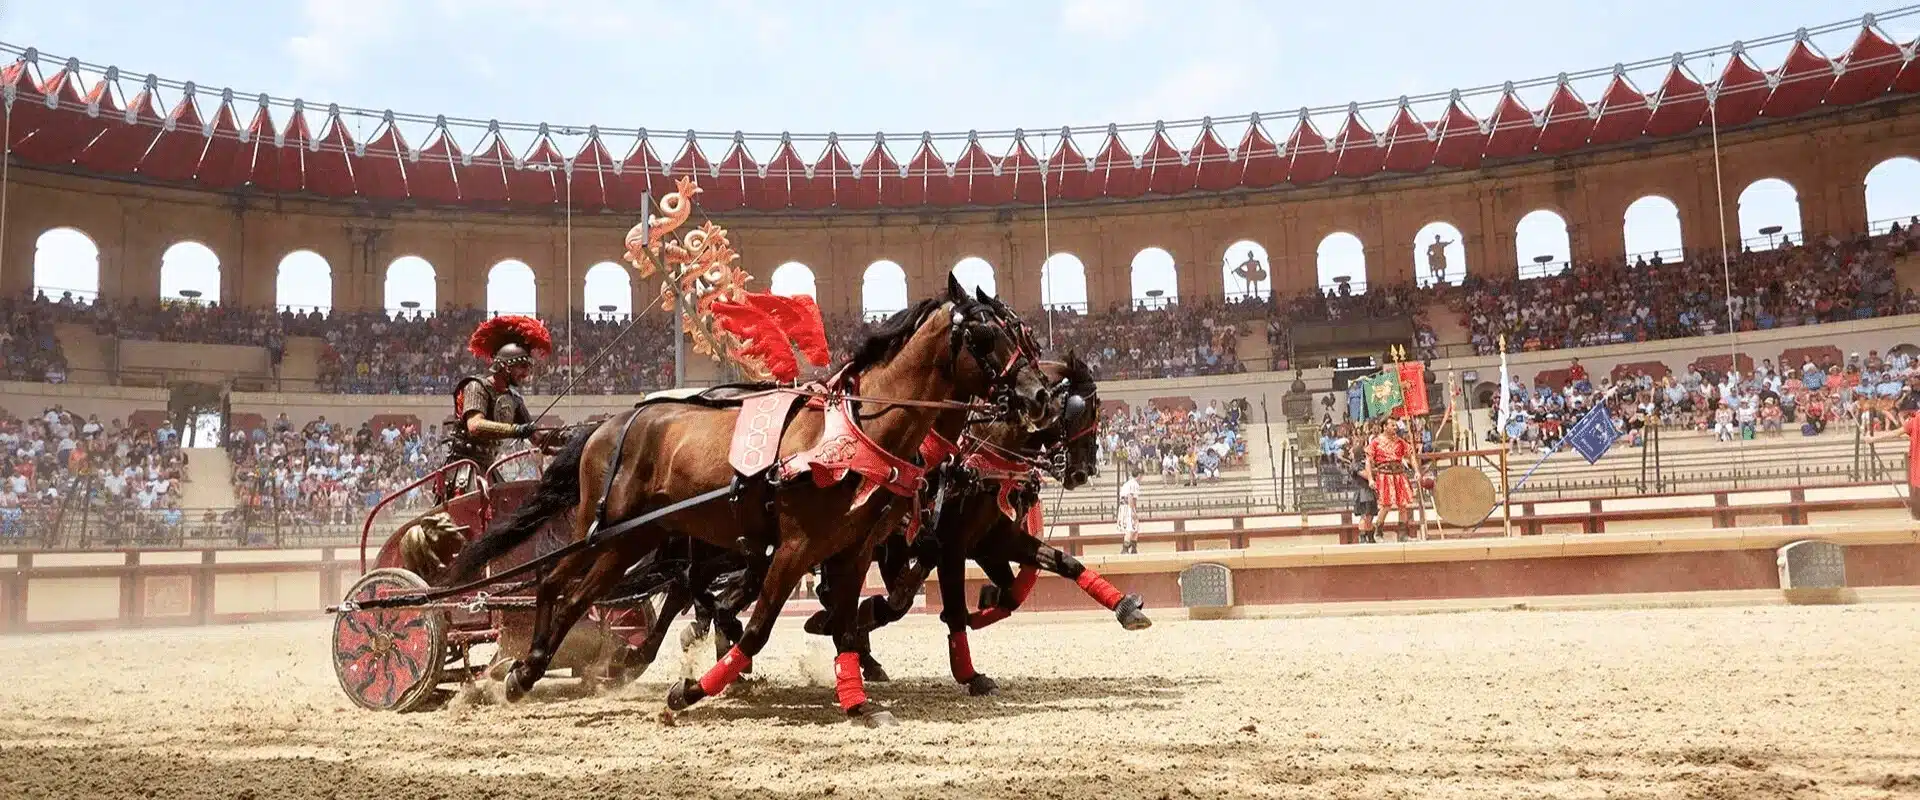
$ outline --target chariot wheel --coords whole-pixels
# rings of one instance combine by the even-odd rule
[[[411,711],[433,702],[447,656],[447,616],[444,611],[407,608],[342,611],[336,614],[332,641],[335,672],[342,688],[354,704],[374,710]],[[359,579],[346,594],[347,600],[362,601],[396,590],[420,590],[429,588],[427,582],[412,572],[394,567],[373,570]]]

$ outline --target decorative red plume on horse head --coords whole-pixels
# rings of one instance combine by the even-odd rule
[[[544,324],[534,317],[515,315],[493,317],[479,326],[469,339],[468,348],[476,356],[490,359],[506,344],[517,344],[534,354],[543,356],[553,351],[551,333]]]

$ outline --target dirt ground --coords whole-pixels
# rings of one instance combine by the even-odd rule
[[[667,680],[698,665],[667,655],[634,687],[594,697],[566,678],[550,680],[518,706],[456,704],[442,711],[402,715],[362,712],[342,697],[327,660],[327,621],[216,628],[0,638],[0,797],[640,798],[644,797],[1455,798],[1516,797],[1798,798],[1920,796],[1920,606],[1493,613],[1223,622],[1166,621],[1130,635],[1109,620],[1008,622],[972,637],[976,664],[1004,685],[1000,697],[968,699],[946,678],[944,640],[935,621],[918,618],[876,635],[876,648],[897,680],[870,688],[902,721],[897,729],[853,729],[833,707],[828,648],[787,620],[757,664],[761,682],[699,706],[672,727],[658,721]]]

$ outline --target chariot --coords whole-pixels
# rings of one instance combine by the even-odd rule
[[[368,511],[360,541],[360,575],[335,609],[332,642],[333,663],[341,688],[356,705],[373,710],[407,711],[430,708],[453,696],[448,686],[470,681],[494,666],[524,656],[533,625],[533,580],[502,583],[462,595],[397,607],[360,607],[372,600],[422,595],[429,592],[464,545],[483,533],[495,518],[513,511],[537,483],[540,459],[537,449],[506,455],[484,470],[471,460],[451,463],[390,494]],[[646,594],[599,603],[570,631],[552,665],[585,680],[622,682],[624,657],[645,639],[657,613]],[[411,493],[445,482],[462,470],[472,470],[471,490],[401,522],[370,557],[370,536],[387,508]],[[503,565],[529,562],[565,545],[568,521],[563,518],[500,560]],[[514,467],[535,473],[532,480],[508,477]]]

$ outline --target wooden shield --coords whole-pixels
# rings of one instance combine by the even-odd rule
[[[1463,465],[1454,465],[1439,471],[1435,478],[1433,493],[1437,515],[1449,525],[1470,529],[1485,521],[1496,506],[1497,498],[1494,484],[1479,468]]]

